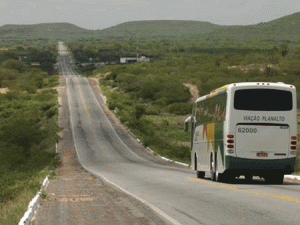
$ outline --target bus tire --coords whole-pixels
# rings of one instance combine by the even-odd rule
[[[216,172],[216,176],[215,174],[216,178],[216,181],[219,182],[224,182],[226,179],[224,175],[225,174],[219,173],[217,170]]]
[[[215,156],[215,180],[218,182],[224,182],[225,179],[225,175],[223,173],[219,173],[218,166],[217,153]]]
[[[211,157],[210,163],[210,167],[211,179],[212,181],[216,181],[216,172],[215,168],[216,170],[215,164],[216,166],[215,162],[215,158],[213,153],[212,152],[210,159]]]
[[[205,176],[205,172],[201,171],[197,171],[197,156],[195,153],[195,156],[194,165],[195,163],[194,168],[195,169],[197,174],[197,178],[199,178],[203,179]]]

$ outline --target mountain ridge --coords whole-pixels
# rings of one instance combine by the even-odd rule
[[[152,40],[167,38],[190,38],[207,40],[208,39],[224,39],[249,40],[275,40],[296,41],[300,39],[300,12],[267,22],[260,23],[253,25],[236,25],[232,26],[219,25],[204,21],[188,20],[152,20],[130,21],[126,22],[107,28],[99,30],[89,30],[70,23],[44,23],[24,25],[18,25],[8,24],[0,27],[0,39],[7,38],[40,38],[62,40],[78,39],[121,40],[133,40],[137,39]]]

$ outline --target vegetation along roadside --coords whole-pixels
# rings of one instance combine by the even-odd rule
[[[35,195],[39,189],[44,178],[53,168],[59,164],[59,159],[55,150],[55,146],[58,140],[58,111],[57,92],[54,87],[58,85],[58,75],[55,75],[54,63],[48,61],[48,66],[43,66],[43,58],[33,59],[36,54],[41,56],[44,55],[45,61],[54,57],[56,49],[53,45],[40,46],[13,45],[7,48],[10,50],[0,52],[0,83],[1,87],[0,102],[0,182],[0,224],[17,224],[27,208],[30,201]],[[32,62],[37,60],[41,60],[38,64]]]

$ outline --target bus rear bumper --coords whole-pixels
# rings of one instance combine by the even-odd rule
[[[285,174],[290,174],[295,171],[294,170],[295,163],[296,159],[295,157],[291,158],[280,159],[268,160],[259,159],[259,160],[255,159],[251,159],[241,158],[229,156],[225,156],[225,168],[226,173],[234,173],[241,174],[241,175],[250,173],[254,175],[259,175],[264,174],[270,172],[277,172],[275,171]]]

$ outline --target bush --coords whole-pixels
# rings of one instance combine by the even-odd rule
[[[120,88],[121,88],[126,92],[130,92],[139,91],[140,88],[138,82],[138,77],[134,75],[130,74],[122,73],[117,76],[116,80]]]
[[[30,148],[34,145],[36,145],[40,143],[44,137],[44,133],[41,129],[40,116],[33,109],[32,111],[26,112],[19,111],[4,121],[1,128],[0,138],[3,142],[8,143],[12,143],[19,146],[24,150],[20,153],[23,158],[26,159],[30,157]]]
[[[192,103],[175,103],[167,106],[167,111],[172,114],[179,115],[185,115],[190,114],[192,113],[193,105]]]
[[[138,128],[139,131],[144,135],[151,137],[153,137],[155,133],[155,125],[149,120],[145,118],[141,118],[143,119],[140,119],[136,125],[137,125],[136,128]]]
[[[164,77],[152,75],[149,75],[141,81],[140,90],[140,94],[143,99],[147,99],[156,100],[163,98],[165,99],[167,103],[184,102],[188,101],[190,97],[190,93],[188,88],[184,86],[182,82],[176,81],[175,80],[168,77]]]
[[[26,63],[22,61],[18,61],[13,59],[10,59],[1,63],[1,67],[8,69],[15,70],[16,70],[20,73],[24,73],[28,68],[28,64],[26,64]]]
[[[53,117],[57,115],[58,114],[58,110],[57,106],[54,106],[52,107],[46,111],[45,110],[45,114],[48,119]]]
[[[158,93],[163,90],[165,86],[162,80],[158,78],[158,80],[155,76],[151,75],[148,75],[147,77],[140,81],[140,94],[143,99],[147,99],[156,100],[157,98],[157,93]]]
[[[168,82],[164,88],[157,94],[158,98],[165,98],[169,104],[172,103],[182,102],[186,102],[189,101],[190,97],[190,93],[189,88],[185,87],[182,83],[176,82]]]
[[[145,107],[145,114],[148,115],[157,115],[161,114],[161,107],[160,107],[157,105],[147,105],[149,106]]]
[[[135,103],[128,95],[121,93],[115,91],[109,94],[107,103],[110,110],[115,110],[117,107],[120,110],[124,109],[125,107],[134,105]]]

